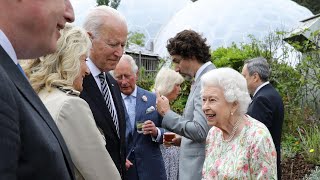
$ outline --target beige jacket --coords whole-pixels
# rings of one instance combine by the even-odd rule
[[[58,127],[65,141],[70,153],[73,162],[75,166],[75,174],[77,180],[85,179],[86,180],[121,180],[120,175],[108,152],[105,147],[106,142],[96,126],[92,113],[88,105],[84,100],[77,96],[78,93],[73,94],[69,94],[60,90],[57,88],[53,88],[51,92],[45,90],[39,91],[39,96],[50,113]]]

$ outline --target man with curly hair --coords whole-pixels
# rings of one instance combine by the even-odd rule
[[[162,127],[182,136],[180,145],[181,147],[179,161],[179,179],[184,180],[201,180],[201,173],[205,156],[205,141],[210,128],[207,123],[205,116],[202,110],[202,100],[200,92],[200,80],[202,75],[216,67],[211,62],[210,47],[206,43],[206,39],[196,32],[192,30],[183,30],[174,37],[169,39],[167,46],[167,49],[172,58],[175,68],[175,70],[188,79],[193,79],[190,93],[182,116],[170,110],[169,102],[167,98],[157,93],[157,111],[163,116]]]

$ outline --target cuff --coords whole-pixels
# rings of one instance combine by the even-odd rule
[[[158,134],[156,138],[152,136],[151,135],[152,141],[157,142],[159,142],[161,138],[161,132],[159,128],[157,127],[156,126],[158,133]]]

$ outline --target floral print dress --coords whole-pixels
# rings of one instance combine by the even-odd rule
[[[277,179],[277,175],[276,152],[271,135],[265,125],[247,115],[246,116],[245,126],[242,129],[239,135],[235,137],[232,141],[228,142],[223,141],[222,131],[216,127],[211,128],[208,134],[206,142],[206,156],[202,172],[202,180],[231,179],[250,179],[254,180],[259,179]]]

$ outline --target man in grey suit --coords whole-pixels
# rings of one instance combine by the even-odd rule
[[[54,52],[56,49],[58,39],[60,35],[59,30],[64,28],[65,23],[74,21],[74,13],[69,0],[46,0],[28,1],[20,0],[18,1],[6,0],[0,2],[0,81],[1,83],[0,94],[0,180],[20,179],[45,180],[61,179],[66,180],[74,179],[73,170],[73,165],[65,143],[56,125],[45,107],[29,83],[18,62],[18,58],[21,59],[34,58]]]
[[[215,67],[210,60],[211,55],[209,49],[211,48],[205,43],[206,39],[193,30],[183,30],[174,37],[169,39],[167,46],[167,49],[173,60],[172,60],[175,65],[175,70],[186,77],[193,78],[193,82],[189,96],[182,116],[170,110],[169,102],[167,98],[157,93],[157,111],[163,116],[162,127],[182,136],[179,161],[179,179],[184,180],[201,180],[201,174],[205,156],[205,141],[210,128],[207,123],[205,116],[202,110],[202,99],[200,95],[200,79],[203,74],[215,68]]]

